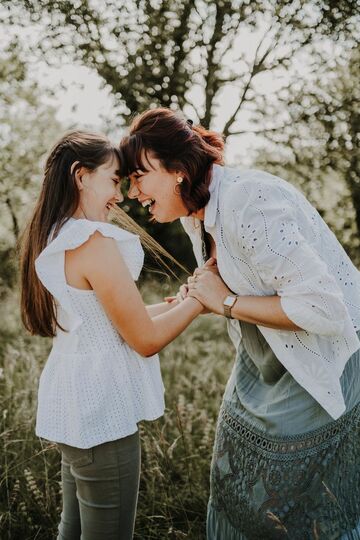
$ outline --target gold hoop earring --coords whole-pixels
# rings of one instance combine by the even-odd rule
[[[174,187],[174,193],[178,195],[182,194],[181,193],[181,185],[184,179],[182,178],[184,177],[178,176],[176,180],[176,185]]]

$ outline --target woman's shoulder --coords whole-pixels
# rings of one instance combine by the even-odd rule
[[[265,209],[271,207],[275,204],[279,205],[295,203],[298,198],[305,198],[292,184],[285,180],[268,172],[256,169],[250,169],[242,170],[230,168],[224,168],[223,204],[228,208],[245,211],[255,204]]]

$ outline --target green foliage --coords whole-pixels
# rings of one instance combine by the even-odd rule
[[[187,331],[161,353],[162,372],[166,391],[166,412],[163,418],[155,422],[143,422],[140,427],[142,442],[142,471],[135,538],[140,540],[181,539],[202,540],[205,535],[206,507],[209,489],[208,482],[209,470],[217,413],[226,379],[231,368],[233,352],[222,319],[211,315],[198,318]],[[38,380],[51,343],[45,339],[28,337],[21,328],[17,311],[18,296],[14,293],[6,299],[5,309],[0,316],[0,408],[2,412],[0,435],[0,537],[12,540],[46,540],[54,538],[61,509],[60,474],[60,455],[51,443],[42,443],[34,434],[34,426]],[[143,283],[143,295],[149,304],[176,290],[176,285],[157,280]]]
[[[4,297],[8,289],[15,284],[17,271],[17,259],[16,246],[21,231],[29,217],[39,189],[41,176],[41,161],[51,142],[59,132],[59,124],[55,118],[55,111],[42,101],[38,85],[28,75],[28,69],[21,50],[17,42],[11,42],[8,46],[0,51],[0,123],[2,127],[0,134],[0,210],[1,214],[0,231],[0,298]]]
[[[329,46],[334,43],[337,55],[358,42],[360,10],[357,0],[336,2],[332,0],[271,0],[267,1],[223,0],[217,3],[206,0],[162,0],[146,1],[142,0],[93,2],[86,0],[71,1],[5,0],[3,14],[8,23],[36,29],[38,37],[30,52],[52,65],[71,60],[95,70],[114,94],[118,107],[114,112],[124,124],[136,113],[157,105],[183,109],[193,119],[210,126],[231,89],[237,88],[233,102],[221,120],[225,137],[254,132],[261,134],[281,133],[280,141],[290,152],[302,134],[288,136],[287,125],[294,126],[294,117],[303,114],[302,123],[312,130],[312,110],[303,99],[295,81],[288,86],[287,79],[297,63],[305,67],[305,74],[297,73],[299,81],[313,80],[313,75],[328,75],[336,71],[335,66],[327,61]],[[125,202],[132,216],[185,265],[193,266],[190,246],[179,225],[149,225],[146,211],[133,202]],[[302,177],[304,167],[299,160],[293,165],[283,168],[285,177]],[[323,176],[329,173],[325,154],[313,152],[310,158],[319,163]],[[280,87],[275,93],[263,87],[263,76],[269,72]],[[328,106],[337,109],[339,87],[335,87]],[[349,188],[356,211],[360,204],[358,190]],[[351,178],[341,172],[339,178],[344,179],[349,187]],[[281,120],[287,117],[287,108],[291,117],[283,126]],[[324,108],[323,119],[325,123],[328,114]],[[325,152],[333,151],[328,144]],[[259,128],[253,131],[251,124]],[[269,165],[262,159],[265,168]],[[310,143],[309,150],[315,149]]]
[[[339,50],[336,46],[329,48],[328,58],[321,63],[316,60],[317,52],[313,51],[313,57],[319,68],[313,75],[302,80],[298,78],[290,87],[290,91],[279,96],[283,104],[283,129],[268,132],[266,144],[259,152],[257,160],[258,166],[266,168],[300,186],[310,200],[325,218],[356,262],[360,264],[359,250],[360,212],[360,116],[359,112],[360,92],[358,77],[360,62],[360,49],[359,45]],[[278,117],[279,101],[273,103],[267,114]]]
[[[234,112],[225,122],[224,134],[230,134],[238,113],[245,101],[255,101],[249,90],[254,80],[262,72],[289,65],[295,53],[302,47],[323,35],[343,38],[355,31],[359,4],[354,0],[339,2],[321,0],[263,1],[222,0],[216,3],[205,0],[163,0],[151,1],[139,0],[92,2],[86,0],[72,1],[36,0],[4,0],[9,7],[9,20],[24,24],[35,23],[39,29],[40,37],[38,45],[43,56],[51,63],[65,56],[96,70],[120,101],[123,118],[127,118],[134,113],[158,104],[183,109],[187,104],[204,125],[209,125],[224,89],[236,83],[240,88],[238,103],[234,103]],[[255,58],[250,58],[245,42],[250,33],[259,37]],[[202,94],[202,104],[198,110],[190,95],[195,86]]]
[[[0,51],[0,122],[2,126],[0,137],[0,205],[2,216],[1,224],[5,229],[0,238],[7,245],[14,245],[19,236],[20,230],[24,224],[24,219],[29,216],[29,207],[33,205],[41,176],[41,160],[55,136],[59,131],[59,124],[55,117],[55,111],[43,102],[37,83],[31,80],[23,54],[16,42],[12,42],[6,49]]]

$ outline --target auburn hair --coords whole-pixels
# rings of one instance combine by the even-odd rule
[[[157,108],[148,110],[134,118],[130,126],[128,135],[124,136],[120,142],[120,174],[126,178],[138,169],[145,171],[149,170],[146,164],[148,153],[159,160],[164,168],[170,172],[176,171],[181,172],[184,179],[179,186],[182,199],[190,214],[206,206],[210,198],[209,185],[211,180],[212,164],[223,164],[224,142],[222,135],[216,132],[208,130],[200,125],[195,125],[180,114],[167,108]]]
[[[31,218],[20,239],[20,255],[21,315],[24,326],[30,333],[46,337],[54,337],[58,326],[62,329],[57,320],[56,305],[53,297],[40,281],[35,270],[35,260],[47,245],[50,240],[55,239],[61,228],[69,218],[73,216],[79,205],[80,197],[75,178],[75,173],[81,166],[93,172],[103,164],[114,158],[119,159],[119,150],[104,135],[79,131],[69,132],[57,142],[51,151],[46,161],[42,187]],[[164,255],[184,270],[186,270],[170,255],[148,234],[137,225],[122,209],[114,207],[110,216],[120,225],[124,228],[139,235],[143,244],[168,270],[172,271],[163,260]]]

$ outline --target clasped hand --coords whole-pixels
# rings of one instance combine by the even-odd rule
[[[231,292],[220,277],[215,258],[210,258],[203,267],[195,269],[193,275],[189,277],[186,284],[181,285],[176,297],[168,298],[164,300],[169,301],[175,300],[179,303],[187,297],[191,297],[195,298],[203,304],[204,308],[203,313],[207,313],[212,312],[218,314],[223,314],[223,302],[226,296],[232,293]]]

